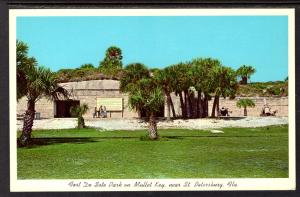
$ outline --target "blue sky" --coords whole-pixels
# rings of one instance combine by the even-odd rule
[[[219,59],[223,65],[231,67],[235,69],[244,64],[253,66],[258,71],[252,76],[251,81],[260,81],[283,80],[288,74],[288,16],[175,16],[154,16],[102,17],[89,17],[17,17],[17,39],[24,41],[29,45],[29,55],[35,57],[40,64],[50,68],[54,71],[63,68],[75,68],[86,63],[91,63],[98,67],[100,61],[104,58],[105,50],[112,45],[121,47],[123,55],[123,65],[140,61],[149,67],[162,67],[199,57],[210,57]]]

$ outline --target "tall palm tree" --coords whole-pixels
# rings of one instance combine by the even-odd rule
[[[17,99],[19,99],[26,95],[26,72],[36,66],[37,66],[37,62],[35,58],[33,57],[28,57],[28,48],[27,44],[21,41],[17,40],[16,44],[17,46],[16,62],[17,68]]]
[[[131,91],[136,88],[136,83],[140,80],[144,78],[150,78],[150,73],[146,66],[144,64],[138,63],[134,63],[127,65],[122,71],[122,75],[120,79],[120,91],[123,92],[127,93]],[[141,117],[142,106],[136,110],[138,112],[140,117]]]
[[[234,99],[238,86],[238,84],[236,78],[236,73],[232,68],[223,66],[218,66],[214,68],[214,79],[213,77],[215,92],[215,97],[212,110],[212,117],[215,117],[215,110],[219,111],[219,99],[222,95],[225,99],[227,96]]]
[[[178,64],[174,65],[172,65],[168,67],[168,70],[170,77],[171,75],[173,79],[170,81],[169,82],[170,88],[175,92],[176,96],[179,95],[180,100],[181,112],[181,116],[184,118],[186,118],[186,109],[182,94],[183,88],[181,81],[183,71],[181,66]]]
[[[175,111],[171,96],[171,92],[173,91],[171,86],[170,83],[173,79],[172,75],[171,74],[169,66],[162,70],[157,70],[154,72],[154,76],[153,76],[158,85],[161,86],[167,99],[167,120],[169,121],[171,120],[171,116],[170,115],[172,109],[173,117],[176,117]]]
[[[197,97],[198,95],[197,102],[197,117],[207,117],[208,115],[208,102],[209,96],[213,91],[214,93],[213,82],[213,68],[221,65],[219,61],[217,59],[207,58],[197,58],[192,60],[191,65],[192,63],[192,70],[191,68],[192,76],[192,81],[193,85],[197,91]]]
[[[255,102],[254,104],[253,100],[249,99],[239,99],[241,100],[237,101],[237,107],[242,108],[243,106],[244,110],[244,116],[247,116],[247,107],[255,107]]]
[[[55,77],[55,73],[51,72],[50,69],[43,67],[31,67],[33,68],[27,69],[25,75],[26,79],[22,85],[26,88],[27,105],[27,109],[25,113],[24,118],[22,133],[19,139],[20,146],[28,145],[30,141],[35,112],[35,104],[40,98],[45,97],[51,100],[58,100],[62,98],[68,98],[69,94],[67,90],[62,87],[58,85],[57,78]]]
[[[77,124],[78,124],[77,128],[82,129],[80,128],[85,128],[85,122],[83,116],[88,110],[89,109],[87,104],[81,104],[83,105],[74,106],[73,105],[70,109],[71,114],[77,117]]]
[[[189,88],[191,87],[192,83],[190,72],[189,72],[191,68],[190,63],[185,63],[181,62],[181,63],[173,65],[170,66],[170,74],[173,78],[173,79],[170,83],[170,84],[176,95],[179,95],[181,105],[182,115],[183,118],[191,117],[192,105],[189,93]]]
[[[133,64],[129,64],[123,69],[122,74],[122,76],[120,80],[120,90],[124,92],[128,92],[126,91],[131,89],[130,85],[131,86],[132,86],[138,81],[143,78],[148,78],[150,77],[150,73],[146,66],[144,64],[138,63],[131,63]]]
[[[236,71],[238,76],[241,78],[241,84],[247,85],[246,84],[248,83],[248,79],[250,79],[250,76],[256,72],[255,68],[251,66],[248,66],[244,65],[242,66]]]

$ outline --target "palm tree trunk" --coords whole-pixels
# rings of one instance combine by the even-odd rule
[[[156,119],[154,113],[150,113],[149,122],[149,138],[153,140],[157,139],[158,137],[157,130],[157,126]]]
[[[201,110],[200,104],[201,96],[199,101],[199,90],[197,93],[196,109],[196,117],[199,118],[200,116],[200,108]]]
[[[242,84],[246,85],[248,81],[247,82],[247,77],[242,77]]]
[[[199,118],[202,116],[202,105],[201,94],[201,90],[199,90],[197,94],[197,102],[196,107],[197,105],[196,110],[196,117]]]
[[[202,118],[208,117],[208,95],[204,95],[204,98],[202,104],[203,104],[202,107],[203,111],[202,116]]]
[[[218,100],[219,96],[215,95],[214,101],[212,109],[211,117],[215,118],[213,117],[215,117],[215,113]]]
[[[244,116],[247,116],[247,109],[248,108],[244,107]]]
[[[217,116],[219,116],[219,105],[220,97],[218,97],[216,106]]]
[[[206,110],[205,115],[207,118],[209,116],[208,111],[209,113],[208,100],[209,102],[209,97],[207,94],[206,98],[205,103]]]
[[[19,139],[19,142],[21,146],[24,146],[28,145],[31,139],[31,135],[34,118],[35,112],[35,102],[31,100],[28,100],[27,105],[27,109],[25,113],[25,115],[23,121],[23,126],[22,133]]]
[[[85,122],[83,117],[81,116],[82,117],[78,117],[78,128],[81,129],[85,127]]]
[[[190,105],[188,91],[186,90],[184,90],[185,105],[186,109],[186,115],[189,119],[191,116]]]
[[[170,110],[171,106],[171,99],[170,94],[167,88],[165,88],[164,91],[167,97],[167,121],[170,121],[171,120],[170,115],[170,114],[171,108]]]
[[[195,106],[196,106],[195,102],[195,98],[194,94],[188,94],[188,98],[190,110],[191,116],[189,117],[194,118],[196,118],[196,111],[197,113]]]
[[[174,119],[176,116],[175,109],[173,104],[171,96],[170,97],[170,103],[172,112]]]
[[[170,115],[170,101],[167,95],[167,121],[170,121],[171,120]]]
[[[180,101],[181,105],[182,114],[183,118],[186,118],[186,108],[184,104],[182,93],[183,92],[179,92]]]

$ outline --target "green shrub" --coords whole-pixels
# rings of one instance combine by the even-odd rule
[[[150,138],[148,134],[142,136],[140,136],[140,140],[143,141],[152,141],[154,140]],[[155,140],[160,140],[159,135],[158,138]]]

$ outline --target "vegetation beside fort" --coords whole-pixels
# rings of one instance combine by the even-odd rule
[[[245,85],[240,84],[237,92],[236,96],[246,97],[255,96],[262,96],[260,97],[269,96],[288,96],[288,82],[286,79],[281,81],[258,82],[251,82]],[[59,82],[72,82],[76,81],[97,80],[101,79],[103,80],[107,79],[120,80],[121,73],[115,76],[107,76],[98,69],[94,67],[86,68],[82,68],[82,66],[77,68],[71,69],[62,69],[56,72]]]

